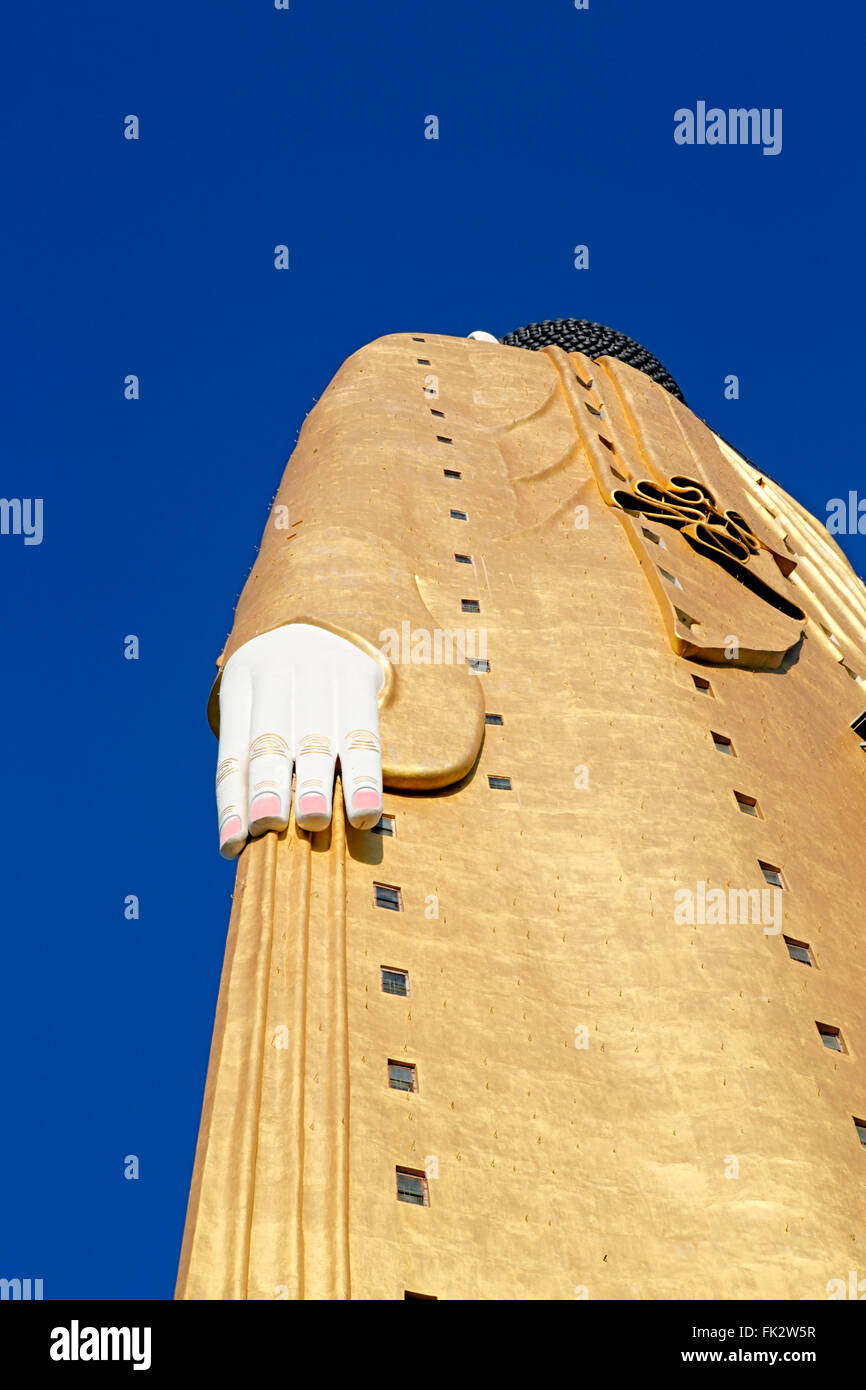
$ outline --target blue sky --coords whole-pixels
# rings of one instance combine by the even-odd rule
[[[389,331],[501,334],[538,318],[576,316],[602,321],[642,341],[674,374],[691,406],[823,519],[829,497],[866,492],[861,440],[863,277],[862,13],[753,0],[716,6],[612,0],[501,3],[292,0],[287,13],[268,0],[73,5],[50,2],[6,13],[2,57],[5,324],[2,495],[45,499],[42,545],[1,535],[4,676],[0,687],[7,821],[3,859],[2,1104],[0,1276],[43,1277],[46,1298],[172,1297],[234,874],[217,855],[213,786],[215,743],[204,718],[208,686],[275,489],[303,418],[346,355]],[[673,138],[675,109],[707,104],[783,109],[783,150],[775,158],[754,147],[678,147]],[[866,536],[841,540],[859,573],[866,571]],[[290,246],[291,270],[274,270],[274,245]],[[123,399],[126,374],[140,376],[140,400]],[[123,659],[125,635],[140,637],[140,660]],[[589,246],[589,270],[573,269],[574,245]],[[140,896],[140,920],[124,919],[125,895]],[[123,1179],[125,1155],[139,1156],[140,1180]],[[140,117],[140,140],[122,138],[127,114]],[[727,374],[739,375],[740,400],[724,400]],[[424,140],[426,115],[439,116],[440,140]]]

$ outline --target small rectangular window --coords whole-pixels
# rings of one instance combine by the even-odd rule
[[[431,365],[430,359],[416,359],[417,365],[423,365],[427,366]]]
[[[865,712],[852,722],[851,727],[855,733],[866,740],[866,712]]]
[[[372,833],[384,836],[395,837],[395,817],[387,814],[383,814],[377,824],[372,827]]]
[[[780,868],[763,861],[758,861],[765,880],[768,884],[784,889],[786,886]]]
[[[682,585],[678,579],[660,566],[657,566],[659,572],[664,579],[676,587],[682,590]]]
[[[693,627],[699,627],[700,625],[697,620],[678,607],[675,606],[674,610],[677,618],[682,624],[690,630]]]
[[[397,887],[376,883],[374,883],[374,898],[375,906],[394,911],[402,911],[401,889]]]
[[[494,776],[488,775],[488,783],[490,788],[495,789],[511,789],[512,783],[510,777],[500,776]]]
[[[456,553],[454,555],[454,559],[457,563],[466,564],[473,564],[472,556],[468,555]]]
[[[462,473],[456,470],[444,469],[443,473],[445,477],[458,480],[462,478]]]
[[[866,1120],[860,1119],[853,1117],[855,1126],[860,1142],[863,1147],[866,1147]]]
[[[710,682],[706,679],[693,674],[692,678],[695,688],[700,692],[707,695],[712,696],[713,692]]]
[[[713,740],[716,750],[723,754],[730,756],[735,756],[732,741],[728,736],[712,731],[711,736]]]
[[[808,943],[786,937],[783,937],[790,958],[800,963],[802,963],[810,967],[814,967],[814,960]]]
[[[433,416],[441,418],[445,418],[444,412],[438,409],[430,408],[430,412]]]
[[[416,1068],[414,1064],[407,1064],[389,1059],[387,1064],[388,1068],[388,1083],[390,1088],[410,1092],[418,1092]]]
[[[499,726],[503,726],[503,716],[496,714],[485,714],[485,723],[489,725]]]
[[[444,444],[452,444],[453,442],[452,438],[448,437],[442,436],[437,435],[437,442],[441,442]]]
[[[759,808],[755,798],[735,790],[733,794],[739,809],[742,813],[763,819]]]
[[[470,613],[480,613],[480,603],[478,600],[470,599],[461,599],[461,608],[463,612]]]
[[[438,1296],[432,1295],[428,1295],[413,1291],[408,1290],[404,1290],[404,1300],[434,1301],[438,1301]]]
[[[423,1171],[397,1167],[396,1171],[397,1187],[397,1199],[406,1203],[425,1206],[429,1206],[429,1195],[426,1175]]]
[[[455,509],[450,509],[450,517],[453,519],[457,519],[463,521],[468,521],[468,514],[463,511]]]
[[[489,673],[490,669],[489,661],[485,659],[475,658],[467,658],[467,664],[470,670],[476,673]]]
[[[420,342],[424,342],[427,340],[422,337],[413,336],[411,341]]]
[[[642,527],[641,529],[644,536],[649,540],[661,548],[666,549],[667,546],[664,540],[646,527]]]
[[[823,1044],[827,1049],[842,1053],[847,1053],[847,1048],[845,1045],[839,1028],[821,1023],[817,1021],[816,1025]]]
[[[407,998],[409,994],[409,981],[408,972],[391,968],[381,967],[382,992]]]

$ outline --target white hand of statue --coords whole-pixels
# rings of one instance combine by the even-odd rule
[[[257,636],[239,648],[227,661],[220,684],[220,731],[216,789],[221,855],[232,860],[242,851],[246,838],[288,826],[293,764],[295,768],[295,818],[299,827],[310,832],[324,828],[331,820],[335,764],[339,757],[347,819],[357,828],[370,828],[382,813],[382,773],[377,696],[385,677],[376,661],[347,640],[313,625],[290,624]]]

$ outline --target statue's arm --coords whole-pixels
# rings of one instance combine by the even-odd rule
[[[209,721],[220,738],[218,795],[223,853],[230,857],[241,849],[250,826],[253,834],[286,825],[293,762],[296,766],[295,812],[301,827],[316,830],[330,818],[334,760],[340,758],[347,816],[356,824],[374,823],[381,811],[381,787],[431,789],[455,783],[471,769],[480,747],[485,717],[480,683],[466,664],[413,664],[393,634],[435,630],[435,622],[421,598],[415,576],[425,569],[410,481],[404,465],[412,446],[411,423],[395,418],[387,359],[363,349],[347,362],[307,418],[271,509],[256,561],[240,597],[209,704]],[[349,774],[358,778],[357,795],[347,783],[347,764],[364,752],[377,764]],[[325,801],[301,801],[303,780],[323,783]],[[326,760],[305,780],[301,744]],[[349,748],[351,730],[360,730],[361,748]]]

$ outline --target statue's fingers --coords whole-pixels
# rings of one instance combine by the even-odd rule
[[[223,674],[220,689],[220,730],[216,785],[220,851],[223,858],[234,859],[239,854],[247,838],[247,761],[251,704],[251,688],[249,671],[245,666],[229,662]]]
[[[298,825],[304,830],[317,831],[327,826],[331,820],[336,754],[334,733],[335,721],[335,675],[332,662],[327,660],[300,663],[294,672],[293,691],[294,705],[293,718],[295,765],[295,814]]]
[[[292,752],[291,745],[291,687],[283,672],[265,668],[253,677],[249,746],[248,792],[249,804],[249,832],[254,837],[271,830],[281,831],[288,825],[291,795]]]
[[[377,699],[372,682],[365,681],[349,687],[343,687],[338,696],[339,724],[339,752],[344,801],[348,820],[355,828],[368,829],[377,823],[382,813],[382,768]]]

